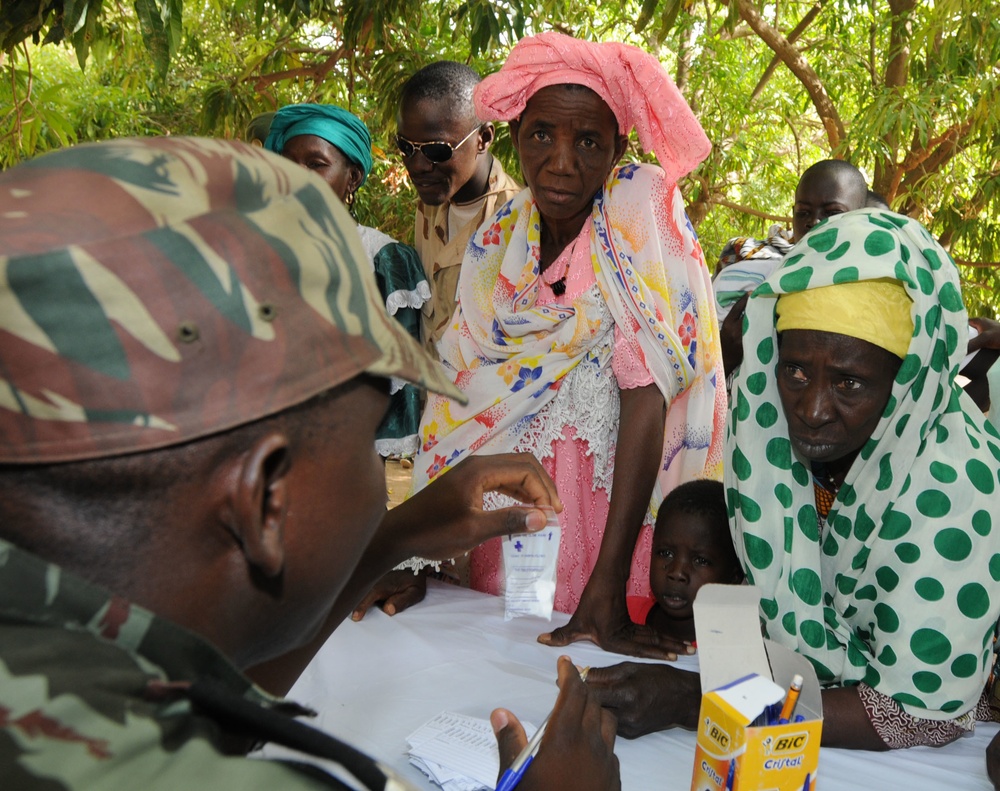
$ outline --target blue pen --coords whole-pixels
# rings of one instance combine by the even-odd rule
[[[734,787],[736,760],[736,758],[730,759],[726,782],[724,787],[724,791],[731,791]]]
[[[551,711],[529,741],[515,759],[509,768],[505,771],[496,787],[495,791],[512,791],[520,782],[525,772],[532,762],[538,750],[541,741],[543,737],[549,720],[551,716]],[[590,668],[586,666],[580,673],[581,680],[585,682]]]

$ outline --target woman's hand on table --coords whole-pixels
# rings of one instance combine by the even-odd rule
[[[617,585],[602,585],[594,574],[585,588],[576,611],[566,625],[539,636],[538,641],[548,646],[561,647],[574,642],[591,641],[606,651],[634,656],[671,661],[676,660],[678,655],[694,653],[694,647],[689,643],[662,635],[649,627],[633,623],[628,615],[623,588]]]
[[[361,621],[372,606],[379,606],[387,615],[392,616],[425,599],[427,589],[426,576],[422,571],[416,573],[408,569],[390,571],[382,577],[355,608],[351,616],[352,621]]]
[[[626,662],[605,668],[593,668],[589,671],[587,683],[603,706],[617,717],[619,735],[629,739],[673,727],[693,729],[697,726],[701,697],[700,678],[698,674],[663,665]]]
[[[550,791],[557,788],[572,788],[576,791],[614,791],[621,786],[618,759],[614,753],[616,723],[614,716],[603,708],[570,659],[564,656],[558,660],[558,684],[560,691],[537,754],[518,785],[518,791]],[[509,710],[497,709],[490,716],[497,739],[500,757],[500,776],[509,767],[528,741],[523,728],[517,718]]]
[[[690,649],[684,642],[660,636],[652,628],[632,623],[627,611],[626,585],[633,556],[661,462],[666,409],[665,400],[655,384],[621,390],[618,442],[609,512],[597,559],[574,613],[567,625],[539,637],[539,641],[550,646],[564,646],[576,641],[589,640],[607,651],[650,658],[673,660]]]

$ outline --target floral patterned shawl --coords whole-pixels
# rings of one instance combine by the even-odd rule
[[[468,455],[477,451],[504,452],[513,449],[521,428],[554,398],[566,374],[579,364],[604,366],[613,346],[607,339],[614,328],[601,320],[593,289],[567,305],[536,305],[541,279],[539,272],[540,216],[528,189],[507,204],[472,237],[460,280],[458,311],[439,346],[442,361],[470,401],[468,406],[430,395],[421,424],[422,446],[414,467],[414,491]],[[720,476],[725,401],[718,336],[710,283],[700,246],[685,213],[679,190],[657,166],[628,165],[614,170],[593,203],[590,251],[600,295],[607,304],[619,331],[635,337],[654,380],[668,404],[661,470],[651,503],[653,514],[667,491],[683,479]]]

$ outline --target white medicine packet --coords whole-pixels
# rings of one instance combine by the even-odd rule
[[[561,530],[557,516],[552,508],[542,507],[548,514],[547,526],[540,532],[526,534],[514,534],[502,539],[505,582],[505,620],[523,616],[532,615],[551,620],[554,602],[558,556]]]

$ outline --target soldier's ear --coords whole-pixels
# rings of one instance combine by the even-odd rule
[[[285,552],[283,531],[288,509],[288,483],[287,476],[290,466],[289,439],[281,430],[272,430],[257,439],[240,455],[232,460],[229,470],[225,471],[226,504],[220,512],[220,517],[229,533],[233,536],[248,565],[257,573],[269,578],[279,575],[284,568]]]

